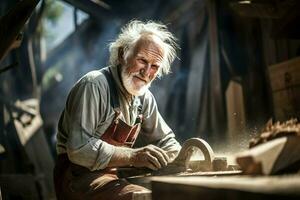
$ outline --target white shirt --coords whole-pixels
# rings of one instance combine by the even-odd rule
[[[101,69],[96,71],[92,71],[83,76],[74,86],[71,90],[68,97],[65,108],[62,113],[58,124],[57,143],[57,154],[67,153],[71,162],[88,168],[91,170],[104,169],[109,162],[116,147],[99,139],[110,125],[115,115],[114,109],[110,103],[110,90],[109,85]],[[120,80],[118,67],[109,67],[117,86],[120,106],[120,110],[123,114],[122,118],[128,125],[133,125],[138,114],[137,107],[142,104],[142,112],[144,119],[142,123],[141,130],[136,142],[136,146],[144,146],[148,144],[153,144],[158,146],[167,151],[179,151],[181,147],[176,140],[173,132],[165,122],[159,113],[155,99],[149,89],[142,97],[135,97],[127,93]]]

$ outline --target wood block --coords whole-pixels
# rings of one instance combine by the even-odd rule
[[[251,149],[241,153],[236,156],[236,161],[240,166],[242,171],[246,174],[262,174],[266,175],[279,173],[289,167],[295,164],[300,161],[300,136],[289,136],[287,137],[283,137],[275,139],[257,146]]]

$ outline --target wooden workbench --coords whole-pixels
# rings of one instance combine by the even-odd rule
[[[246,200],[251,199],[255,200],[264,199],[300,199],[300,174],[295,175],[275,176],[240,176],[204,177],[203,176],[181,177],[172,176],[156,177],[151,177],[152,195],[152,200],[165,200],[169,199],[176,200],[194,200],[198,199],[213,200],[224,200],[228,199],[232,200],[239,199]]]

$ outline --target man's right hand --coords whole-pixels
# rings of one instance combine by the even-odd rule
[[[130,162],[132,166],[137,167],[145,167],[149,168],[153,170],[157,170],[167,165],[169,161],[169,158],[166,152],[162,149],[156,146],[152,145],[149,145],[144,147],[136,149],[132,149],[132,151],[130,157]]]

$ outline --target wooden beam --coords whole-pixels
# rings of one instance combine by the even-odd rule
[[[14,43],[19,40],[19,34],[28,19],[35,8],[39,1],[40,0],[25,0],[18,2],[9,12],[0,19],[0,62],[13,47],[14,47]]]
[[[113,15],[113,13],[112,13],[109,6],[104,6],[101,4],[95,2],[97,1],[85,0],[62,0],[64,1],[79,9],[83,11],[100,20],[105,20],[109,18],[112,19],[117,15]]]
[[[209,22],[209,37],[210,59],[210,93],[211,107],[210,111],[212,115],[211,119],[213,131],[216,132],[222,131],[222,126],[225,120],[224,111],[223,98],[222,86],[221,82],[220,59],[220,54],[217,23],[216,5],[216,1],[214,0],[207,1],[208,6]]]

